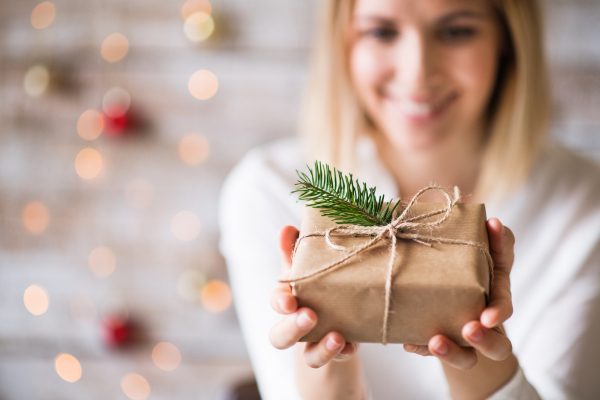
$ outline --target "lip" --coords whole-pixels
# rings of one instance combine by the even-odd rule
[[[458,96],[454,91],[447,94],[434,98],[430,98],[426,101],[419,99],[419,100],[408,98],[397,97],[389,95],[385,97],[395,111],[401,115],[407,120],[412,123],[426,123],[434,121],[436,119],[447,110],[450,105]]]

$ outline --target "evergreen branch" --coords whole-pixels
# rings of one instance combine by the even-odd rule
[[[295,184],[298,188],[290,193],[299,193],[299,199],[308,201],[307,205],[321,210],[321,215],[329,217],[338,224],[349,224],[365,226],[380,226],[389,224],[392,220],[394,212],[400,203],[400,200],[390,209],[393,199],[384,207],[384,194],[377,198],[375,192],[377,188],[367,188],[366,183],[361,184],[358,180],[354,181],[352,174],[345,176],[334,168],[332,173],[328,165],[315,161],[314,170],[307,166],[310,175],[296,171],[300,180]]]

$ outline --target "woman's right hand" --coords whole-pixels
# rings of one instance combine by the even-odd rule
[[[298,303],[288,283],[278,283],[271,295],[270,303],[272,308],[278,313],[285,316],[269,330],[269,339],[272,345],[279,349],[285,349],[294,345],[317,324],[317,316],[314,311],[306,307],[298,308]],[[330,332],[317,343],[306,343],[304,350],[304,360],[309,367],[316,368],[322,367],[332,360],[339,361],[346,361],[356,354],[358,349],[358,343],[346,343],[342,335],[336,332]],[[284,226],[279,233],[279,249],[281,257],[282,267],[281,279],[287,279],[290,274],[292,262],[292,254],[296,241],[299,236],[299,230],[292,226]]]

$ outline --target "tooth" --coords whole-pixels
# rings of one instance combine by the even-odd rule
[[[410,101],[406,101],[401,104],[401,108],[408,114],[419,116],[423,116],[431,113],[433,106],[427,103],[419,103]]]

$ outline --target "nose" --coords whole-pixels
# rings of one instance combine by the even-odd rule
[[[398,51],[396,63],[396,74],[402,87],[408,92],[417,94],[431,88],[435,83],[434,81],[437,74],[437,67],[438,58],[434,44],[428,38],[423,32],[415,29],[405,32],[402,37]]]

